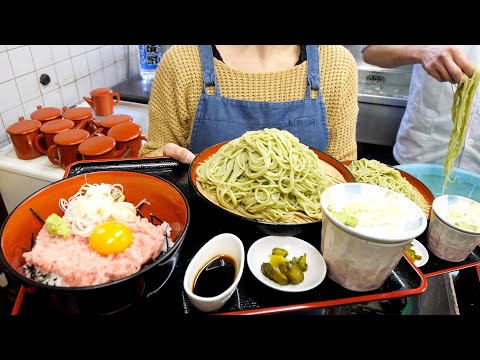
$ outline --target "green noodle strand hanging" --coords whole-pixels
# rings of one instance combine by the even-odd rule
[[[480,73],[475,66],[474,72],[471,78],[466,77],[462,84],[458,85],[454,93],[453,104],[452,103],[451,113],[454,125],[451,133],[444,164],[444,179],[443,188],[445,189],[447,181],[453,182],[450,178],[450,174],[454,167],[454,163],[462,148],[465,140],[466,132],[468,128],[468,123],[471,111],[476,90],[480,81]]]

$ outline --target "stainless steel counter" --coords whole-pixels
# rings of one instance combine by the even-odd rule
[[[405,108],[405,107],[371,103],[359,101],[359,113],[357,123],[357,132],[356,137],[358,142],[369,144],[389,146],[393,146],[395,142],[396,136]]]
[[[397,132],[407,103],[411,71],[402,69],[395,71],[388,69],[382,69],[375,67],[359,65],[358,70],[359,93],[358,96],[359,112],[357,124],[357,141],[363,143],[388,146],[393,146],[395,142]]]
[[[153,84],[153,80],[143,80],[139,73],[118,84],[112,87],[113,91],[120,93],[121,100],[140,103],[144,104],[148,104],[150,96],[151,88]]]
[[[387,69],[374,66],[365,63],[360,52],[361,45],[344,45],[353,55],[357,63],[358,75],[358,96],[359,112],[357,124],[357,142],[367,144],[381,145],[391,147],[394,145],[398,129],[406,107],[411,76],[412,66],[404,66],[391,69]]]

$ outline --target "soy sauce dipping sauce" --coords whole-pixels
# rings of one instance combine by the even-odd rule
[[[213,297],[220,294],[231,286],[235,279],[236,269],[236,264],[234,259],[227,255],[219,255],[210,260],[198,273],[195,279],[193,287],[193,293],[198,296],[207,297]]]

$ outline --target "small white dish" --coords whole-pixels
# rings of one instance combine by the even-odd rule
[[[190,301],[194,307],[203,312],[211,312],[220,309],[231,296],[237,287],[243,273],[245,258],[245,253],[243,243],[236,235],[228,233],[223,233],[214,237],[210,240],[198,251],[190,262],[186,270],[183,283],[184,289]],[[236,264],[236,270],[235,277],[231,285],[221,293],[215,296],[209,297],[199,296],[193,293],[194,284],[198,274],[208,262],[221,255],[226,255],[234,259]]]
[[[418,240],[414,239],[411,244],[412,244],[412,248],[415,252],[416,254],[421,256],[422,258],[419,260],[415,260],[414,262],[415,266],[420,267],[424,265],[428,262],[429,258],[429,254],[427,250]]]
[[[290,292],[301,292],[313,289],[323,281],[327,272],[327,267],[324,259],[319,251],[309,243],[295,237],[287,236],[266,236],[253,243],[248,252],[247,257],[247,263],[251,271],[256,278],[264,284],[270,287],[281,291]],[[308,270],[304,272],[304,280],[298,284],[294,285],[281,285],[268,278],[262,273],[261,268],[262,263],[269,262],[272,251],[274,247],[279,247],[288,251],[287,259],[301,256],[306,253],[306,261],[308,266]]]

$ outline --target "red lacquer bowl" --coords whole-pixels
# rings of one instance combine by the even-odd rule
[[[61,310],[71,313],[110,313],[129,306],[138,299],[145,290],[146,276],[176,257],[185,237],[190,220],[190,210],[187,200],[177,187],[166,180],[151,175],[130,171],[99,171],[60,180],[39,190],[19,204],[4,222],[0,234],[0,259],[6,270],[21,282],[24,286],[52,297]],[[50,286],[30,279],[25,276],[22,268],[24,261],[22,254],[25,249],[30,249],[32,238],[36,237],[43,224],[33,213],[32,209],[43,221],[52,213],[62,216],[63,212],[58,204],[60,198],[68,199],[86,182],[91,184],[96,183],[122,184],[124,189],[125,200],[136,205],[145,197],[151,204],[144,203],[140,208],[141,214],[150,220],[150,214],[169,223],[172,229],[171,238],[176,242],[168,252],[142,267],[138,272],[122,279],[99,285],[76,287]],[[166,278],[158,280],[164,283]],[[172,274],[169,269],[168,277]]]

